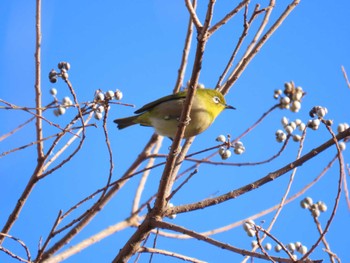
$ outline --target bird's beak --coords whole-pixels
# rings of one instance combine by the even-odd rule
[[[225,104],[225,109],[236,109],[236,108],[230,105]]]

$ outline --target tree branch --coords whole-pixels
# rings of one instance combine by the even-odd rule
[[[237,197],[245,193],[255,189],[275,179],[288,172],[296,167],[300,166],[309,160],[313,158],[330,147],[336,143],[333,138],[318,147],[312,150],[300,158],[275,171],[270,173],[264,177],[247,185],[235,190],[229,192],[220,196],[214,198],[210,198],[202,201],[190,204],[168,208],[165,214],[165,216],[201,209],[210,206],[218,204]],[[350,135],[350,127],[348,129],[340,133],[336,136],[337,140],[340,140]]]

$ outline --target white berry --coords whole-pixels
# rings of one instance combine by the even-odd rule
[[[99,101],[103,101],[105,99],[105,95],[101,92],[98,92],[95,97],[95,100]]]
[[[71,100],[68,96],[67,96],[63,98],[62,103],[64,106],[71,106],[73,104]]]
[[[223,135],[219,135],[216,139],[216,141],[221,142],[222,142],[222,143],[226,141],[226,137]]]
[[[108,91],[107,91],[105,95],[108,100],[110,100],[114,98],[114,92],[110,90]]]
[[[61,115],[65,114],[66,110],[64,107],[60,106],[58,108],[59,115]]]
[[[95,119],[100,120],[103,118],[103,114],[99,112],[95,112],[94,117]]]
[[[266,243],[264,247],[265,247],[266,250],[271,250],[272,246],[270,243]]]
[[[282,125],[284,126],[288,125],[289,121],[287,117],[284,116],[281,120]]]
[[[50,90],[50,94],[54,96],[57,95],[57,89],[55,88],[51,88]]]
[[[297,135],[293,135],[293,141],[297,142],[301,141],[301,136],[296,134]]]
[[[282,250],[282,246],[278,244],[277,244],[274,249],[276,252],[280,252]]]
[[[306,254],[308,250],[306,246],[304,245],[303,245],[299,248],[298,252],[303,255]]]
[[[119,90],[117,89],[114,94],[114,95],[116,99],[117,100],[121,100],[123,96],[123,93]]]
[[[230,157],[232,154],[230,150],[228,149],[225,150],[225,151],[221,156],[222,159],[225,160],[229,158],[230,158]]]

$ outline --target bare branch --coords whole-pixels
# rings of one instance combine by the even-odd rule
[[[43,147],[43,143],[42,138],[43,138],[42,127],[42,121],[40,117],[42,116],[41,103],[41,37],[42,39],[41,32],[41,0],[37,0],[36,3],[36,40],[35,63],[35,89],[36,113],[36,135],[38,143],[37,146],[38,161],[41,162],[44,157]]]
[[[244,0],[238,4],[233,10],[226,14],[224,18],[223,18],[214,25],[208,30],[208,33],[211,35],[215,32],[222,26],[225,24],[237,13],[246,5],[248,4],[250,0]]]
[[[282,210],[282,209],[286,203],[286,200],[291,188],[292,184],[294,180],[295,175],[297,171],[297,167],[296,166],[293,170],[288,183],[287,188],[274,215],[272,219],[269,224],[268,228],[267,228],[266,232],[270,232],[272,229],[278,217]],[[300,158],[304,143],[304,142],[306,135],[306,130],[308,129],[304,129],[302,136],[302,138],[299,145],[299,148],[296,159],[297,160]],[[266,235],[264,235],[261,239],[261,243],[266,237]],[[289,256],[292,260],[292,257],[290,253],[288,253]],[[248,258],[247,256],[245,260],[244,263]]]
[[[344,174],[343,182],[345,195],[348,208],[350,211],[350,203],[349,190],[348,188],[346,175]],[[347,166],[347,172],[349,176],[350,174],[350,168],[348,164]]]
[[[202,261],[195,258],[190,257],[186,256],[173,252],[170,251],[153,248],[144,247],[140,247],[138,251],[138,252],[145,253],[152,253],[159,254],[167,256],[169,256],[180,259],[184,261],[187,261],[195,263],[206,263],[206,261]]]
[[[195,210],[221,203],[226,201],[237,197],[245,193],[255,189],[271,181],[288,172],[296,167],[300,166],[304,163],[313,158],[331,146],[335,144],[335,140],[331,139],[318,147],[312,150],[300,158],[275,171],[270,173],[266,176],[252,183],[235,190],[229,192],[220,196],[214,198],[210,198],[199,202],[175,207],[167,209],[166,215],[181,213]],[[339,134],[335,137],[340,140],[350,135],[350,128]]]
[[[280,205],[280,203],[277,204],[256,214],[249,217],[232,223],[219,228],[210,230],[205,232],[201,232],[200,234],[207,236],[209,236],[227,231],[232,229],[241,225],[248,220],[255,220],[274,211],[278,209]],[[285,205],[293,201],[299,197],[303,194],[319,181],[333,165],[336,160],[337,160],[337,156],[335,156],[315,179],[304,187],[299,191],[285,201]],[[186,235],[182,235],[162,232],[159,232],[159,234],[168,237],[173,238],[184,239],[191,238]]]
[[[350,128],[343,132],[338,134],[337,136],[334,134],[330,126],[326,124],[326,123],[323,119],[322,121],[329,132],[332,136],[332,139],[333,143],[336,147],[338,153],[339,169],[339,178],[338,182],[337,191],[333,208],[331,215],[327,222],[327,223],[322,233],[318,239],[315,243],[305,255],[303,256],[301,260],[305,259],[314,251],[325,235],[327,233],[333,219],[336,213],[341,195],[342,181],[345,175],[345,169],[344,162],[342,154],[338,141],[344,138],[341,138],[343,137],[338,135],[343,135],[345,131],[350,131]]]
[[[84,249],[94,244],[111,235],[128,227],[135,225],[135,217],[128,219],[109,227],[98,233],[67,249],[62,252],[43,261],[41,262],[46,263],[57,263],[62,261],[80,252]]]
[[[113,186],[99,202],[94,204],[89,213],[71,230],[63,237],[59,240],[48,250],[43,254],[42,259],[47,259],[64,246],[68,242],[88,224],[92,219],[107,203],[112,197],[128,180],[121,180]],[[137,168],[148,156],[150,151],[157,141],[159,137],[158,135],[153,135],[141,153],[138,157],[125,173],[122,177],[127,177],[134,172]]]
[[[260,9],[259,10],[260,5],[258,4],[257,4],[254,11],[250,18],[251,19],[247,19],[248,8],[247,4],[245,7],[244,18],[243,28],[244,27],[242,34],[241,34],[229,60],[223,72],[219,78],[217,83],[216,85],[216,89],[219,89],[222,82],[231,68],[234,60],[243,43],[244,40],[248,34],[248,33],[253,21],[255,20],[258,15],[262,13]],[[249,47],[252,47],[255,42],[260,35],[260,33],[266,23],[263,22],[267,20],[267,13],[265,13],[265,18],[260,26],[260,29],[258,30],[246,51],[244,56],[242,57],[244,58],[248,53]],[[230,76],[232,76],[233,75],[235,71],[233,71]],[[238,65],[243,61],[243,59],[238,63]],[[236,66],[236,70],[237,68],[238,66]]]
[[[30,261],[31,263],[31,256],[30,252],[28,248],[24,242],[18,238],[15,237],[8,234],[2,233],[0,231],[0,236],[3,236],[12,239],[22,246],[23,247],[25,251],[27,256],[27,260],[24,259],[16,255],[10,251],[5,248],[1,246],[0,245],[0,250],[4,251],[6,253],[12,257],[20,261],[29,263]]]
[[[138,212],[141,196],[141,195],[144,189],[144,187],[151,170],[146,170],[143,174],[141,178],[136,192],[135,195],[132,208],[132,213],[135,213],[137,210]],[[163,137],[161,137],[157,142],[153,150],[153,154],[157,154],[159,151],[163,141]],[[151,157],[147,165],[146,164],[146,168],[152,167],[154,164],[155,159]]]
[[[350,87],[350,81],[349,80],[345,69],[344,66],[341,66],[342,71],[344,76],[344,78],[348,87],[349,89]]]
[[[335,263],[334,253],[332,252],[331,251],[330,247],[327,241],[325,236],[323,236],[322,241],[328,254],[329,254],[330,262]],[[323,230],[321,224],[316,216],[313,216],[313,218],[320,235],[322,235],[324,231]]]
[[[27,124],[34,120],[36,118],[34,117],[33,117],[29,119],[28,120],[21,124],[17,127],[11,131],[1,136],[0,137],[0,142],[7,138],[8,137],[12,135],[16,132],[20,130],[22,128]]]
[[[242,59],[242,63],[238,66],[236,71],[227,81],[222,87],[220,90],[223,94],[226,94],[230,88],[242,73],[243,71],[253,58],[259,51],[261,48],[272,35],[280,26],[282,23],[294,9],[300,2],[300,0],[295,0],[290,4],[289,4],[285,10],[275,22],[261,38],[257,43],[252,49],[247,56]]]
[[[204,236],[194,231],[190,230],[187,229],[180,226],[161,221],[154,221],[153,224],[156,228],[157,227],[183,233],[197,239],[213,245],[220,248],[220,249],[224,249],[237,253],[241,255],[248,255],[252,257],[268,260],[270,259],[265,256],[265,255],[259,253],[253,252],[246,250],[237,248],[226,243],[221,242],[206,236]],[[272,259],[278,262],[286,262],[290,263],[294,262],[293,260],[284,258],[276,257],[271,256]],[[317,260],[313,261],[309,261],[311,262],[318,263],[322,262],[322,260]]]
[[[195,9],[195,5],[190,2],[190,0],[185,0],[186,6],[190,14],[191,19],[195,26],[196,26],[197,32],[199,32],[203,26],[202,25],[196,13]]]
[[[183,81],[186,69],[191,45],[193,30],[193,23],[192,16],[190,16],[186,35],[185,42],[182,54],[181,62],[180,66],[178,70],[178,75],[177,80],[175,86],[172,93],[176,93],[180,91],[182,84],[183,86]],[[196,5],[196,0],[193,0],[192,6],[195,11]]]

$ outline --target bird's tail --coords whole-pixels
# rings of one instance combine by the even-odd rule
[[[116,119],[115,118],[114,123],[118,124],[117,125],[118,129],[123,129],[132,125],[137,124],[136,119],[140,116],[136,115],[134,116],[124,118]]]

